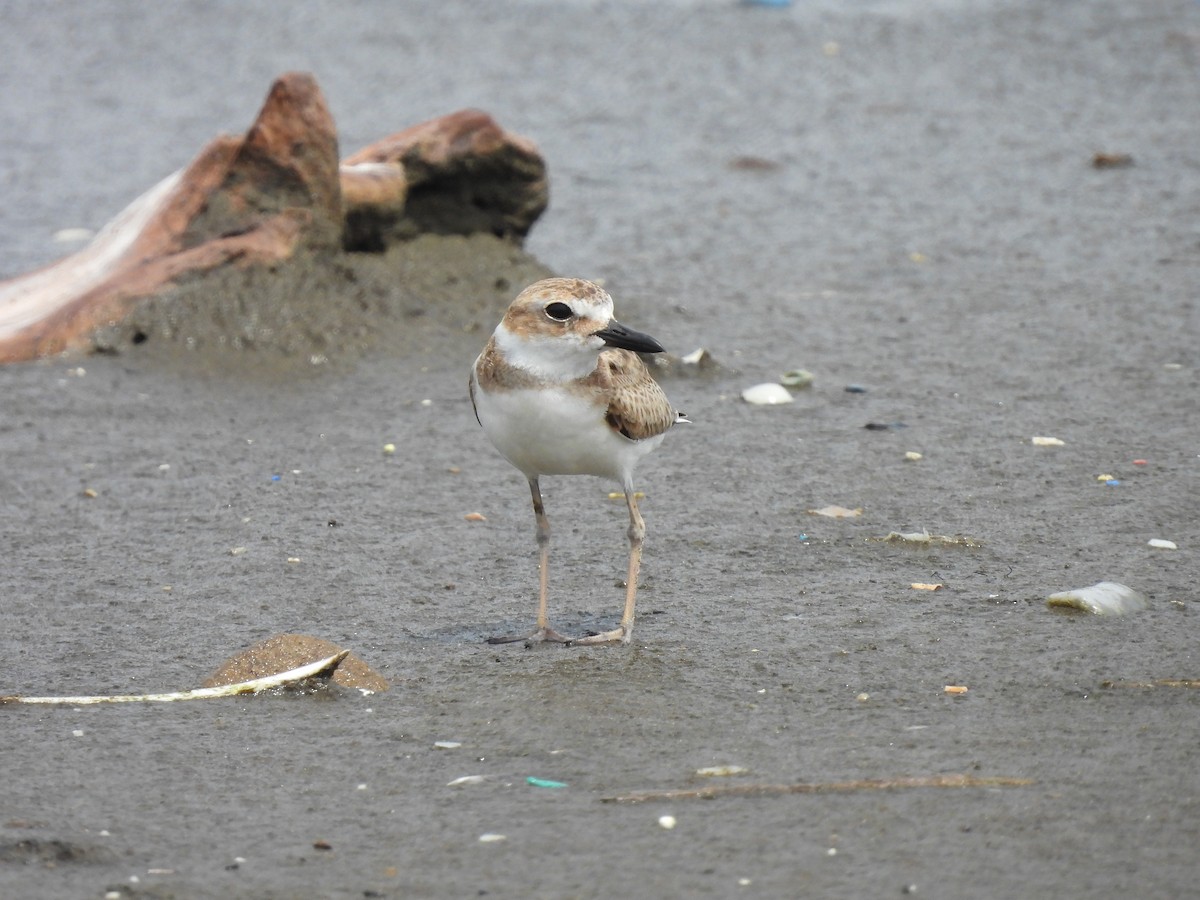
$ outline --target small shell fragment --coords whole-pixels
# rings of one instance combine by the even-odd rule
[[[905,453],[905,459],[908,461],[918,461],[923,459],[923,455],[919,452],[910,450]]]
[[[1072,607],[1098,615],[1116,616],[1143,610],[1148,606],[1146,596],[1120,583],[1104,581],[1088,587],[1070,590],[1053,594],[1047,597],[1047,605],[1054,607]]]
[[[1148,546],[1156,549],[1177,550],[1178,548],[1176,543],[1169,540],[1156,538],[1148,541]]]
[[[746,773],[748,769],[742,766],[730,765],[721,765],[701,768],[696,770],[696,775],[702,777],[727,777]]]
[[[476,522],[480,522],[487,521],[485,516],[481,513],[477,512],[472,512],[464,515],[464,519],[467,521]]]
[[[462,746],[462,743],[458,741],[444,740],[434,741],[433,746],[439,749],[456,749]]]
[[[934,591],[942,589],[944,585],[940,583],[915,583],[911,583],[911,588],[917,590]]]
[[[777,383],[763,383],[744,389],[741,395],[744,401],[754,405],[778,405],[793,402],[792,394],[782,385]]]
[[[459,777],[447,783],[447,787],[481,783],[484,781],[484,776],[480,775],[469,775]]]
[[[506,835],[495,833],[484,833],[477,839],[482,843],[494,843],[506,840]]]
[[[787,372],[781,376],[780,383],[784,386],[790,388],[805,388],[811,386],[814,380],[814,375],[810,371],[803,369],[795,369]]]
[[[1031,438],[1031,442],[1037,446],[1065,446],[1065,442],[1062,440],[1055,437],[1043,436],[1035,436]]]
[[[954,695],[959,695],[966,694],[969,690],[968,686],[962,685],[944,685],[944,693]]]
[[[851,509],[837,505],[831,505],[818,509],[809,509],[808,512],[814,515],[833,518],[851,518],[860,517],[863,512],[862,508]]]

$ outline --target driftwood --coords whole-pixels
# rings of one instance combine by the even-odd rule
[[[467,109],[409,128],[367,147],[339,163],[335,127],[315,78],[303,73],[286,73],[275,82],[255,123],[242,137],[222,136],[209,143],[190,165],[164,179],[128,206],[82,250],[51,265],[0,284],[0,364],[86,348],[93,330],[117,323],[142,300],[183,279],[227,266],[271,266],[303,249],[329,254],[384,250],[391,244],[423,233],[458,234],[485,232],[520,241],[547,205],[548,189],[543,159],[530,141],[506,132],[486,113]]]
[[[651,790],[601,798],[604,803],[637,803],[668,800],[703,799],[737,796],[768,796],[772,795],[846,793],[865,791],[884,791],[921,788],[963,788],[976,787],[989,788],[1029,786],[1034,783],[1031,779],[1001,776],[993,777],[980,777],[961,774],[942,775],[885,779],[868,779],[838,782],[825,782],[774,784],[752,784],[684,789]]]

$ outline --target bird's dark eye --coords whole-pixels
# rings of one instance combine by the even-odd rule
[[[573,311],[567,304],[560,302],[554,302],[549,304],[545,307],[545,311],[548,316],[556,321],[565,322],[573,316]]]

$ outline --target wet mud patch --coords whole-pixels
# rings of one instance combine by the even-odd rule
[[[465,337],[476,344],[522,287],[553,273],[511,240],[477,233],[469,236],[424,235],[379,253],[298,252],[293,258],[270,267],[227,268],[198,275],[140,303],[125,319],[95,333],[92,351],[103,354],[126,354],[191,371],[286,377],[351,368],[369,352],[403,355],[461,345]]]
[[[108,864],[115,861],[115,856],[110,849],[59,839],[24,838],[16,841],[0,842],[0,865],[28,865],[52,869],[64,865]]]

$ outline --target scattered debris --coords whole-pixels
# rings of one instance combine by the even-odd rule
[[[927,546],[958,546],[972,548],[978,548],[982,546],[982,542],[977,539],[959,535],[955,536],[932,534],[927,531],[904,533],[893,531],[882,537],[871,537],[867,540],[883,542]]]
[[[533,787],[553,789],[565,788],[569,785],[564,782],[544,779],[533,776],[527,776],[526,783]]]
[[[749,771],[747,768],[735,765],[721,765],[701,768],[696,770],[695,775],[702,777],[726,777],[745,774]]]
[[[0,696],[0,704],[33,704],[78,706],[108,703],[143,702],[162,702],[223,697],[259,693],[276,688],[301,686],[314,679],[327,680],[349,654],[350,650],[342,650],[333,656],[284,672],[240,683],[169,693],[130,695],[42,697]]]
[[[1123,688],[1135,688],[1142,689],[1159,687],[1180,688],[1200,688],[1200,679],[1158,679],[1151,682],[1120,682],[1108,680],[1101,682],[1101,687],[1106,689]]]
[[[851,509],[837,505],[830,505],[819,509],[809,509],[807,512],[814,515],[833,518],[853,518],[860,517],[863,512],[862,508]]]
[[[653,790],[600,798],[603,803],[636,803],[661,800],[710,799],[727,796],[765,796],[795,794],[847,793],[861,791],[891,790],[925,788],[959,788],[976,787],[989,788],[1030,786],[1035,783],[1032,779],[1013,777],[981,777],[959,774],[911,777],[891,779],[869,779],[840,782],[791,783],[787,784],[748,784],[672,790]]]
[[[1096,152],[1093,156],[1091,162],[1091,166],[1096,169],[1101,169],[1124,168],[1133,166],[1134,162],[1132,155],[1125,153]]]
[[[1148,602],[1145,596],[1129,587],[1119,583],[1104,581],[1088,587],[1070,590],[1053,594],[1047,597],[1047,605],[1054,607],[1067,607],[1079,609],[1098,615],[1116,616],[1144,610]]]
[[[741,396],[745,402],[756,405],[778,405],[794,402],[791,394],[783,385],[776,383],[763,383],[744,389]]]
[[[787,372],[781,376],[780,383],[787,388],[806,388],[811,386],[814,380],[814,374],[804,369],[795,369]]]
[[[744,155],[733,158],[728,164],[729,168],[736,171],[746,171],[763,172],[774,171],[780,168],[781,164],[776,161],[756,156]]]

